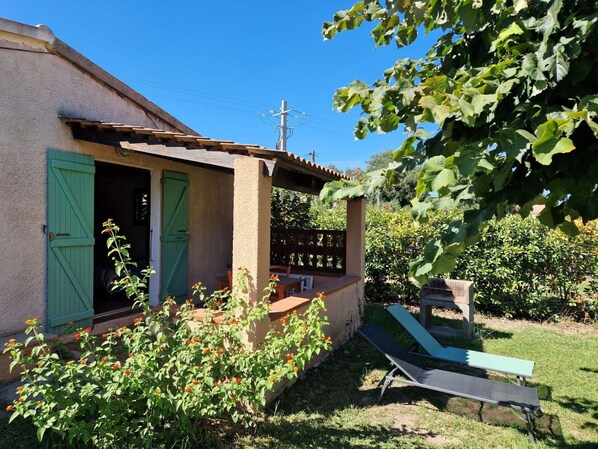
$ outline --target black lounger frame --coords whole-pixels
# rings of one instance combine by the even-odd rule
[[[534,429],[531,413],[540,416],[542,413],[537,394],[537,389],[514,384],[501,382],[443,370],[421,367],[417,362],[415,357],[400,347],[399,343],[380,328],[374,324],[369,324],[362,327],[360,332],[369,342],[383,353],[391,363],[391,368],[380,383],[382,387],[379,400],[381,400],[386,390],[392,382],[398,382],[431,390],[521,410],[525,416],[530,441],[535,442]],[[396,377],[397,372],[402,373],[406,378]]]

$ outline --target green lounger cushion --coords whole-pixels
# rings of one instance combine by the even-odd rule
[[[388,312],[398,321],[417,342],[429,356],[436,359],[446,361],[453,362],[477,368],[510,374],[522,377],[531,377],[533,372],[534,362],[527,360],[498,355],[454,347],[443,347],[406,309],[399,304],[396,304],[387,308]]]

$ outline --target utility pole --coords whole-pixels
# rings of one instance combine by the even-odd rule
[[[287,107],[287,101],[283,99],[278,113],[271,110],[267,113],[260,113],[259,115],[265,119],[276,119],[279,123],[274,125],[274,128],[278,130],[278,139],[276,145],[276,149],[282,151],[287,151],[287,142],[290,137],[292,137],[294,129],[293,127],[288,126],[289,119],[298,122],[306,121],[307,114],[303,112],[299,112]],[[302,123],[299,123],[295,126],[298,126]]]
[[[289,136],[287,122],[287,114],[293,110],[287,109],[287,101],[283,99],[281,103],[280,113],[272,115],[275,117],[280,115],[279,135],[279,139],[277,145],[277,149],[287,152],[287,140]]]

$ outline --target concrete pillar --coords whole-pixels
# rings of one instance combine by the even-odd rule
[[[255,158],[237,158],[234,164],[233,255],[233,290],[236,276],[239,268],[243,267],[247,269],[249,274],[249,299],[255,303],[263,297],[263,289],[269,284],[270,248],[271,198],[272,178],[266,174],[266,168],[263,161]],[[269,320],[265,319],[248,337],[250,343],[255,343],[263,340],[269,328]]]
[[[363,317],[364,293],[365,259],[365,224],[366,202],[365,197],[353,200],[347,200],[346,235],[347,240],[346,247],[346,275],[351,276],[359,276],[361,279],[358,285],[358,292],[361,317]]]

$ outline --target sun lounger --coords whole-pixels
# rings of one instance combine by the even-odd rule
[[[401,348],[400,344],[379,327],[373,324],[362,326],[360,332],[369,342],[383,353],[391,363],[391,368],[384,378],[380,398],[381,400],[385,391],[392,382],[398,382],[431,390],[521,410],[524,413],[530,439],[534,442],[532,414],[541,415],[542,413],[539,402],[537,389],[510,383],[501,382],[448,371],[421,367],[414,356]],[[398,372],[402,373],[405,378],[394,376]]]
[[[454,347],[443,347],[406,309],[399,304],[396,304],[387,308],[388,312],[399,322],[416,341],[419,346],[431,357],[435,359],[462,364],[471,367],[505,373],[517,376],[518,380],[531,377],[533,372],[534,362],[527,360],[498,355]]]

